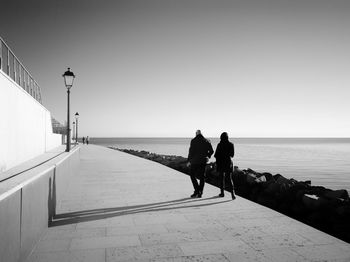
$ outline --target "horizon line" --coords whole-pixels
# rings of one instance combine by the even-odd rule
[[[256,137],[257,136],[251,137],[238,137],[240,136],[235,137],[233,136],[229,138],[248,139],[350,139],[350,137],[303,137]],[[195,136],[88,136],[91,138],[192,138]],[[211,137],[213,136],[205,136],[203,137],[214,138],[219,138],[219,136]]]

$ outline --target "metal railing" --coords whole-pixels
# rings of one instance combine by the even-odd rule
[[[53,133],[58,134],[66,135],[67,133],[67,128],[66,126],[62,124],[53,117],[51,117],[51,121],[53,130]]]
[[[19,60],[12,51],[2,38],[0,36],[0,70],[6,74],[15,82],[20,86],[29,94],[40,103],[42,104],[41,88],[40,87],[28,71]]]

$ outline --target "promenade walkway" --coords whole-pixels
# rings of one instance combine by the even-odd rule
[[[117,151],[92,145],[81,145],[81,165],[80,172],[70,179],[65,198],[57,206],[57,214],[53,223],[44,233],[41,240],[29,258],[28,262],[54,262],[79,261],[83,262],[142,261],[303,261],[350,261],[350,245],[310,227],[264,207],[239,197],[232,202],[228,193],[225,198],[216,198],[220,190],[207,184],[202,199],[192,199],[188,196],[193,192],[191,183],[188,176],[156,163]]]

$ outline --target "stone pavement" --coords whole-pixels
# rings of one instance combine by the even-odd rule
[[[206,185],[202,199],[192,199],[188,197],[194,192],[189,177],[183,174],[156,163],[117,151],[93,145],[82,145],[81,150],[81,166],[79,174],[71,178],[64,200],[57,204],[57,214],[52,226],[48,228],[27,262],[54,262],[79,261],[83,262],[142,261],[282,261],[350,261],[350,245],[272,210],[239,197],[232,202],[228,193],[224,198],[216,197],[220,190],[210,185]]]

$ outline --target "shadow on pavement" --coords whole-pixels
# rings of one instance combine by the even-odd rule
[[[231,201],[233,200],[224,200],[212,202],[207,202],[208,200],[219,199],[216,195],[215,197],[192,199],[194,198],[184,198],[168,201],[147,204],[121,207],[96,209],[79,211],[60,214],[54,214],[51,220],[49,220],[49,227],[59,226],[103,219],[133,214],[143,213],[150,212],[155,212],[179,209],[196,208],[220,204]]]

